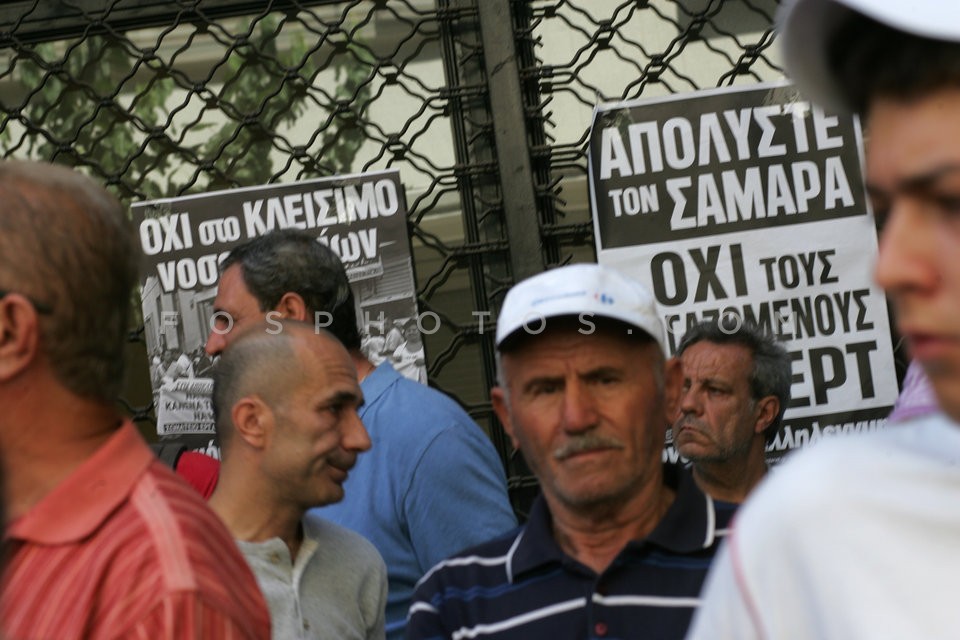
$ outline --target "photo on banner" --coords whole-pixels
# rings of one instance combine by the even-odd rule
[[[158,434],[162,441],[174,440],[218,457],[210,396],[213,390],[210,369],[214,362],[203,350],[213,326],[211,321],[219,276],[218,263],[236,246],[276,229],[295,228],[305,229],[342,258],[353,289],[358,320],[362,325],[363,351],[375,365],[389,359],[402,375],[425,382],[426,374],[422,340],[405,339],[419,319],[404,191],[397,171],[393,170],[242,188],[136,203],[132,209],[144,257],[140,286],[144,325]],[[329,320],[317,318],[320,327]]]
[[[622,270],[651,288],[660,306],[671,355],[687,328],[701,320],[729,316],[728,322],[753,321],[783,339],[793,364],[792,398],[779,433],[768,449],[768,458],[775,463],[786,451],[815,441],[825,435],[883,428],[898,391],[886,298],[871,278],[877,252],[877,234],[864,190],[861,128],[855,116],[827,113],[809,104],[787,83],[717,89],[653,99],[604,104],[595,109],[589,143],[589,184],[599,262]],[[678,455],[668,446],[667,458]]]

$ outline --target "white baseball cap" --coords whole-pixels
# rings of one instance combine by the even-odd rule
[[[656,340],[662,351],[666,353],[663,327],[654,297],[648,289],[615,269],[597,264],[576,264],[550,270],[524,280],[514,286],[506,296],[497,321],[496,347],[501,348],[505,340],[522,333],[533,335],[541,332],[547,319],[567,316],[582,317],[586,320],[594,318],[606,318],[616,320],[641,330]],[[584,324],[584,330],[589,331],[591,326]]]
[[[851,13],[859,13],[894,29],[922,37],[956,42],[960,40],[960,3],[956,0],[786,0],[780,7],[777,17],[780,44],[787,73],[803,95],[820,105],[832,110],[849,112],[851,108],[845,89],[828,65],[827,46],[837,29]]]

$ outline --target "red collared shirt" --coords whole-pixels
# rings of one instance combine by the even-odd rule
[[[32,638],[61,640],[115,638],[171,639],[258,639],[270,637],[269,614],[254,578],[225,527],[197,493],[157,460],[131,423],[127,422],[90,458],[24,516],[12,523],[6,534],[11,553],[4,575],[0,604],[0,636],[8,640]]]

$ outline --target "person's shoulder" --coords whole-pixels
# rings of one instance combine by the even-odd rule
[[[889,424],[882,428],[868,432],[831,435],[788,455],[785,461],[772,469],[769,475],[757,488],[738,512],[736,527],[754,520],[779,519],[786,527],[791,522],[798,524],[806,518],[817,517],[831,509],[842,509],[865,491],[888,481],[891,469],[922,466],[938,457],[960,462],[960,429],[943,416],[926,416],[908,422]]]
[[[205,500],[209,498],[215,489],[219,479],[220,461],[206,454],[188,450],[183,452],[176,461],[175,472],[196,489]]]
[[[436,411],[441,410],[448,411],[452,413],[461,413],[465,415],[463,409],[451,397],[439,390],[401,375],[395,382],[397,386],[397,391],[402,393],[406,396],[429,403],[429,409]]]
[[[824,438],[803,448],[789,452],[784,460],[770,471],[768,475],[749,498],[754,502],[767,495],[788,492],[792,494],[817,493],[824,487],[828,487],[850,473],[849,469],[837,462],[850,456],[856,447],[851,447],[853,438],[846,435],[838,435]]]
[[[486,541],[466,548],[451,557],[460,559],[479,558],[503,558],[507,556],[525,529],[525,525],[519,525],[501,534]]]
[[[317,541],[328,555],[334,554],[347,557],[353,562],[359,562],[366,565],[383,565],[383,561],[380,553],[368,539],[356,532],[333,522],[314,512],[308,512],[304,517],[303,522],[306,535]]]
[[[176,556],[180,561],[171,566],[163,562],[161,568],[166,580],[177,588],[193,585],[200,590],[219,580],[231,580],[225,584],[245,585],[252,576],[227,529],[198,493],[158,460],[153,462],[138,482],[131,497],[134,507],[138,513],[151,544],[162,559]]]
[[[425,584],[429,582],[448,584],[461,582],[468,584],[477,582],[477,573],[501,575],[506,575],[507,568],[518,539],[522,534],[524,527],[520,526],[489,540],[467,548],[437,563],[420,579],[419,584]]]
[[[182,477],[159,460],[154,460],[138,483],[133,496],[138,503],[151,504],[160,510],[167,510],[170,516],[188,526],[186,530],[181,528],[180,532],[185,534],[194,532],[198,526],[203,527],[211,520],[219,524],[216,530],[226,532],[225,528],[197,491],[192,488]],[[199,523],[196,527],[193,523]]]
[[[896,447],[905,455],[931,457],[955,464],[960,461],[960,424],[939,411],[891,423],[885,430],[875,436],[879,446]]]
[[[851,476],[871,475],[882,471],[883,465],[878,462],[931,457],[945,457],[954,458],[960,448],[960,426],[942,414],[936,413],[904,421],[887,422],[871,431],[839,434],[825,437],[816,443],[790,455],[785,463],[774,469],[774,477],[788,473],[793,476],[816,474],[816,478],[822,478],[821,484],[840,481]]]
[[[376,402],[384,409],[392,410],[396,405],[415,410],[410,413],[395,415],[397,419],[403,420],[405,414],[409,420],[414,420],[425,429],[439,430],[455,425],[466,425],[477,428],[476,423],[455,400],[443,392],[422,383],[398,375],[392,384],[391,393],[382,395]]]
[[[130,494],[128,516],[116,519],[113,533],[126,556],[124,562],[126,579],[143,587],[149,583],[152,596],[157,602],[162,602],[177,594],[203,603],[206,608],[241,626],[259,628],[268,623],[266,608],[253,575],[226,528],[194,489],[158,460],[154,460],[136,482]]]

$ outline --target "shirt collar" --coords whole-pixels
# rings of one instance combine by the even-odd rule
[[[360,417],[362,418],[367,407],[374,403],[378,397],[385,393],[387,389],[399,379],[401,378],[400,374],[394,369],[390,363],[385,361],[380,364],[361,381],[360,386],[364,396],[364,404],[360,407],[359,412]]]
[[[659,523],[645,540],[676,553],[691,553],[707,548],[713,544],[715,537],[715,512],[712,500],[697,487],[691,472],[678,465],[664,465],[664,474],[665,484],[676,490],[676,497]]]
[[[66,544],[79,541],[91,535],[130,494],[137,480],[156,458],[143,441],[138,431],[129,420],[125,420],[121,427],[93,454],[28,512],[9,526],[6,538],[50,545]]]
[[[710,547],[715,539],[715,515],[711,499],[698,488],[691,474],[677,465],[664,464],[664,484],[676,492],[676,497],[654,530],[643,540],[632,541],[627,546],[636,548],[645,543],[650,543],[677,553],[691,553]],[[513,576],[553,563],[561,564],[568,558],[554,539],[551,516],[546,502],[541,493],[534,501],[527,523],[507,560],[509,573]]]
[[[545,500],[541,494],[536,497],[532,505],[526,525],[522,529],[519,535],[520,539],[515,543],[510,556],[507,560],[509,574],[514,577],[528,571],[552,563],[562,563],[566,557],[554,538],[550,512]]]

